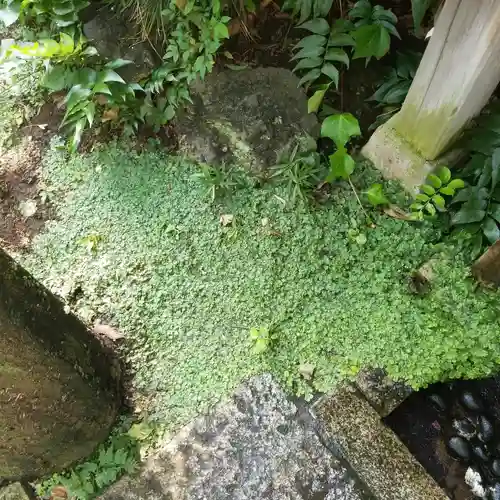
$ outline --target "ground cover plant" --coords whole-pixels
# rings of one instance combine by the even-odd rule
[[[499,359],[497,295],[475,289],[474,283],[466,279],[468,270],[459,255],[448,261],[437,230],[425,223],[418,225],[387,217],[373,208],[370,227],[351,188],[335,184],[333,202],[318,208],[297,207],[291,210],[279,202],[287,186],[241,187],[219,201],[206,196],[206,185],[195,175],[199,168],[181,158],[158,152],[138,153],[112,145],[87,157],[69,157],[53,146],[44,164],[44,185],[48,196],[55,201],[59,217],[36,239],[32,252],[23,256],[23,264],[53,290],[65,295],[72,307],[89,319],[103,316],[125,333],[124,353],[134,374],[134,388],[143,395],[142,405],[173,429],[225,395],[247,376],[269,370],[294,393],[305,394],[330,388],[339,378],[356,372],[361,365],[383,366],[396,379],[403,378],[417,388],[444,378],[484,376],[495,368]],[[442,253],[429,296],[413,295],[409,286],[411,273],[435,253]],[[370,170],[360,164],[351,177],[361,189],[380,179]],[[312,382],[300,376],[300,365],[314,366]],[[385,196],[397,203],[398,188],[385,185]],[[97,242],[91,251],[82,242],[90,236]],[[67,298],[78,288],[78,299]]]

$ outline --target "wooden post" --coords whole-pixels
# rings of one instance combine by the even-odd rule
[[[472,118],[481,111],[500,80],[500,0],[446,0],[412,85],[400,112],[374,133],[363,153],[377,164],[384,162],[382,169],[391,176],[405,180],[409,170],[413,170],[409,175],[422,181],[432,167],[428,162],[437,159],[450,145]],[[398,148],[397,155],[393,156],[380,145],[387,141],[387,136],[394,137]],[[421,160],[407,157],[417,154]]]

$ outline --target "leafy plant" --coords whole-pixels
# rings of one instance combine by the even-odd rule
[[[205,186],[207,194],[209,195],[212,202],[214,202],[216,198],[224,196],[235,186],[239,184],[234,178],[232,170],[226,171],[223,167],[205,164],[199,164],[199,171],[193,174],[193,178],[199,181]]]
[[[300,80],[299,85],[310,85],[323,75],[327,77],[328,85],[333,82],[337,88],[339,81],[339,71],[334,63],[339,62],[349,66],[349,58],[345,50],[339,47],[351,46],[355,45],[354,39],[349,33],[352,27],[350,22],[343,20],[337,20],[331,28],[326,20],[322,18],[315,18],[299,26],[299,28],[307,30],[314,33],[302,39],[294,48],[297,52],[291,59],[299,61],[292,71],[307,71]]]
[[[390,203],[386,195],[385,195],[383,187],[381,183],[373,183],[369,188],[369,189],[364,192],[370,204],[375,207],[386,205]]]
[[[443,196],[454,196],[457,190],[462,189],[465,185],[462,179],[453,179],[449,167],[443,166],[437,172],[437,174],[430,174],[427,179],[427,183],[420,186],[420,193],[416,195],[416,202],[411,205],[410,208],[416,220],[423,220],[425,215],[435,216],[438,211],[442,212],[446,211],[446,200]]]
[[[438,5],[441,0],[411,0],[412,8],[412,12],[415,31],[419,28],[423,20],[426,13],[429,9],[435,5]]]
[[[485,157],[480,154],[473,155],[463,173],[470,183],[467,187],[457,194],[452,201],[452,214],[450,223],[455,235],[460,235],[469,240],[472,246],[473,257],[477,256],[483,246],[492,244],[500,239],[500,188],[498,184],[500,172],[500,147],[493,151],[492,157]]]
[[[322,123],[321,130],[321,136],[329,138],[333,140],[336,146],[337,150],[329,156],[330,171],[326,180],[330,182],[339,178],[347,180],[353,172],[355,167],[355,161],[347,151],[346,146],[352,137],[361,135],[358,121],[351,113],[343,113],[327,117]]]
[[[269,328],[266,326],[262,326],[257,328],[254,327],[250,329],[250,338],[253,344],[253,350],[254,354],[261,354],[265,352],[269,348],[271,340]]]
[[[353,59],[366,58],[367,65],[372,56],[379,59],[386,55],[390,48],[390,35],[400,38],[395,26],[397,22],[397,18],[390,10],[384,9],[381,5],[372,6],[369,0],[359,0],[349,12],[349,16],[354,22],[355,29],[352,33],[356,43]]]
[[[409,52],[398,53],[395,67],[391,69],[389,73],[375,92],[368,100],[377,102],[377,105],[383,108],[383,112],[377,116],[376,120],[369,128],[374,129],[386,121],[400,109],[409,90],[419,64],[421,57],[421,53]]]
[[[59,28],[67,28],[79,22],[79,12],[91,3],[86,0],[7,0],[3,9],[0,9],[0,20],[4,25],[9,26],[18,21],[25,25],[32,21],[42,27],[45,23],[53,30]]]
[[[285,0],[282,8],[285,10],[292,11],[294,16],[298,17],[298,22],[302,23],[311,17],[315,18],[326,17],[332,6],[334,0]]]
[[[62,473],[57,473],[48,479],[37,484],[36,489],[39,496],[51,495],[52,490],[58,490],[66,498],[77,500],[89,500],[95,498],[106,487],[112,484],[122,475],[133,473],[136,469],[139,456],[138,449],[138,439],[142,439],[142,436],[136,437],[135,430],[139,424],[131,426],[129,430],[125,430],[128,424],[124,423],[113,431],[107,442],[100,446],[96,452],[89,460],[74,467]]]
[[[303,147],[302,143],[297,143],[289,155],[284,155],[279,164],[272,168],[271,178],[277,181],[285,186],[287,201],[293,206],[298,200],[304,204],[311,200],[312,192],[321,179],[320,174],[322,170],[320,156],[316,149],[316,143],[308,149]]]

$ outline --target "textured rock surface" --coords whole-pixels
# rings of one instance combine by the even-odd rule
[[[150,48],[146,42],[138,42],[133,39],[134,32],[113,12],[108,9],[103,8],[98,11],[96,16],[84,24],[83,29],[84,35],[90,40],[92,45],[96,47],[100,55],[110,59],[115,59],[119,58],[132,61],[134,63],[123,67],[118,71],[126,81],[138,81],[148,75],[155,66],[154,59]]]
[[[346,469],[321,443],[315,432],[314,425],[308,412],[289,401],[270,375],[263,375],[251,379],[237,390],[229,401],[218,405],[210,414],[197,419],[182,431],[155,457],[150,460],[138,478],[127,478],[114,485],[102,498],[108,500],[202,500],[248,500],[252,499],[293,500],[359,500],[370,497],[363,494]]]
[[[345,457],[378,500],[447,500],[447,496],[391,430],[383,424],[378,414],[362,396],[358,391],[349,385],[337,388],[334,393],[320,401],[315,409],[323,428],[322,438],[325,442],[339,447]]]
[[[182,147],[200,161],[210,163],[237,161],[252,168],[261,168],[276,164],[277,156],[281,151],[288,149],[297,138],[306,134],[315,136],[318,132],[316,116],[307,113],[307,96],[298,86],[298,78],[288,70],[280,68],[258,68],[249,70],[237,71],[227,70],[211,74],[202,82],[197,82],[191,89],[193,104],[176,121],[176,130],[179,134]]]
[[[0,500],[30,500],[30,498],[20,483],[14,483],[0,489]]]
[[[381,369],[362,369],[356,378],[356,385],[380,416],[385,417],[390,413],[410,395],[412,391],[411,388],[401,383],[392,381],[387,375],[385,371]]]

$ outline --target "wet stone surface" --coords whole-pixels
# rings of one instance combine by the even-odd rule
[[[151,458],[139,477],[122,479],[101,498],[108,500],[164,500],[192,500],[196,499],[229,500],[271,499],[278,500],[357,500],[372,498],[364,493],[344,464],[322,445],[315,431],[315,424],[305,406],[291,402],[269,374],[251,378],[240,387],[227,402],[220,403],[210,414],[200,417],[184,429],[156,456]]]

